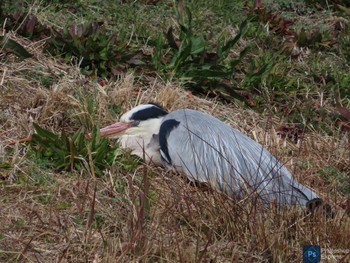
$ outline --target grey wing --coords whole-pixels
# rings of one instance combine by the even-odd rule
[[[160,144],[162,157],[177,170],[186,174],[189,179],[209,183],[218,189],[241,199],[248,194],[255,193],[268,202],[275,200],[281,204],[290,204],[299,203],[303,205],[312,199],[318,197],[314,192],[297,182],[283,165],[271,154],[259,144],[247,136],[209,115],[191,110],[180,110],[171,113],[164,118],[160,130],[160,135],[163,134],[163,140]],[[171,129],[163,129],[166,123],[172,123]],[[167,131],[162,134],[162,129]]]

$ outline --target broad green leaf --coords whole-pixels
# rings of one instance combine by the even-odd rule
[[[264,66],[260,68],[260,70],[255,73],[251,74],[248,78],[249,81],[253,81],[257,79],[260,79],[264,74],[270,70],[274,66],[271,64],[265,64]]]
[[[189,7],[186,6],[185,8],[186,14],[188,18],[188,27],[191,28],[192,22],[192,14],[189,8]]]
[[[191,37],[191,31],[185,26],[181,24],[179,24],[180,28],[180,40],[182,41],[186,40],[186,39]]]
[[[191,44],[192,42],[191,51],[191,55],[196,55],[203,52],[206,48],[207,48],[206,43],[203,38],[204,37],[200,37],[196,38],[192,38]]]
[[[63,131],[61,135],[61,140],[63,144],[64,146],[65,144],[65,148],[62,150],[66,150],[67,153],[71,154],[71,144],[70,140]],[[74,153],[74,145],[72,144],[73,149],[72,149],[73,151],[73,155]]]
[[[190,70],[185,73],[185,76],[191,78],[196,79],[194,78],[207,79],[211,79],[228,77],[231,73],[232,72],[227,72],[220,70],[201,69],[193,69],[195,70]]]
[[[222,47],[221,48],[221,54],[225,54],[224,53],[229,51],[238,41],[241,37],[241,35],[239,32],[234,38],[230,40]]]
[[[92,145],[91,150],[94,151],[96,147],[96,146],[100,144],[100,139],[101,139],[100,135],[100,131],[98,127],[98,125],[97,125],[93,127],[92,134]]]
[[[246,101],[246,98],[245,98],[237,92],[234,88],[224,84],[219,84],[217,85],[216,85],[214,90],[217,92],[220,92],[221,96],[222,96],[226,99],[231,101],[233,98],[242,101]]]
[[[239,28],[239,30],[241,34],[244,34],[247,28],[248,22],[247,18],[246,20],[244,20],[241,24]]]
[[[218,40],[216,53],[219,58],[223,57],[222,56],[222,42],[221,44],[222,40],[219,38]]]
[[[186,45],[187,44],[183,43],[181,44],[179,52],[174,64],[174,68],[176,69],[184,63],[189,57],[191,54],[192,44],[191,42]],[[185,44],[185,48],[184,46]]]
[[[84,137],[84,128],[82,127],[76,132],[75,132],[72,138],[73,144],[79,149],[81,149],[83,146],[85,138]]]
[[[102,49],[99,53],[100,59],[107,61],[109,58],[108,57],[107,48]]]
[[[0,36],[0,49],[4,50],[4,51],[13,53],[15,55],[21,59],[24,59],[33,57],[33,54],[29,53],[24,47],[15,41],[4,36]]]
[[[227,52],[235,45],[245,32],[245,31],[247,27],[247,20],[244,20],[240,26],[239,31],[235,37],[227,42],[224,46],[220,48],[220,53],[223,54],[226,52]]]
[[[45,138],[49,139],[54,142],[55,142],[59,141],[59,137],[53,133],[40,127],[38,124],[34,123],[33,122],[33,126],[35,130],[40,137],[38,138]]]
[[[108,152],[108,140],[105,138],[96,150],[95,154],[94,159],[98,161],[102,161],[107,156]]]
[[[178,50],[179,49],[176,43],[173,33],[173,29],[174,28],[170,27],[167,32],[166,35],[167,40],[170,47],[176,50]]]
[[[243,56],[244,58],[250,49],[250,47],[248,46],[241,51],[238,59],[234,60],[231,61],[230,64],[231,69],[234,69],[241,61],[242,63]]]

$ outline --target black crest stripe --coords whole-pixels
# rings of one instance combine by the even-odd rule
[[[157,103],[153,102],[148,102],[147,104],[153,105],[159,108],[164,110],[164,108]]]
[[[163,158],[162,156],[163,161],[165,161],[171,164],[171,159],[169,155],[167,140],[171,131],[177,127],[181,123],[173,119],[170,119],[163,122],[160,127],[159,134],[159,142],[161,151],[162,151],[166,158]]]
[[[152,105],[152,106],[138,111],[133,114],[132,115],[130,118],[131,120],[138,121],[142,121],[150,119],[156,118],[167,115],[168,113],[163,109]]]

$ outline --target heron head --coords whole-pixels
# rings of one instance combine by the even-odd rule
[[[158,133],[161,121],[164,116],[168,114],[162,107],[156,104],[152,103],[142,104],[134,108],[122,115],[119,122],[108,126],[101,129],[100,132],[101,136],[106,136],[110,138],[116,138],[126,134],[129,135],[136,135],[142,137],[143,134],[149,134]]]

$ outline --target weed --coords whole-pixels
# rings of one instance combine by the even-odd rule
[[[101,139],[100,136],[98,127],[96,125],[93,129],[91,140],[85,140],[84,129],[80,129],[75,133],[71,135],[67,135],[63,133],[59,136],[34,124],[34,127],[36,132],[32,137],[32,148],[37,154],[37,159],[45,159],[49,160],[55,170],[69,170],[72,172],[76,169],[78,170],[84,168],[90,169],[100,176],[103,174],[103,170],[114,162],[116,157],[121,154],[117,146],[111,147],[106,138]],[[93,166],[89,167],[89,158],[91,158]]]
[[[335,189],[342,192],[346,196],[350,194],[350,180],[349,176],[345,171],[343,172],[331,165],[326,165],[319,170],[319,174],[323,176],[328,184]]]
[[[240,98],[232,86],[228,85],[235,72],[236,66],[240,64],[248,51],[248,46],[240,51],[238,58],[234,59],[230,59],[230,51],[238,42],[244,34],[247,26],[247,21],[242,22],[239,28],[237,35],[224,43],[220,39],[217,45],[216,52],[209,52],[213,49],[210,43],[203,34],[199,34],[194,31],[191,11],[185,7],[186,17],[181,11],[177,10],[177,18],[178,26],[180,30],[178,38],[175,37],[173,27],[169,28],[164,39],[163,35],[159,34],[157,39],[154,42],[155,50],[153,55],[152,62],[156,70],[162,72],[170,81],[174,78],[186,83],[195,90],[205,92],[211,88],[215,93],[216,89],[215,86],[224,87],[226,92],[233,97]],[[225,83],[226,85],[220,84]]]
[[[350,25],[347,25],[343,33],[340,34],[338,38],[340,47],[339,51],[341,52],[340,55],[345,58],[349,65],[350,65]]]
[[[74,57],[81,59],[80,66],[86,75],[96,75],[104,77],[110,76],[124,63],[132,58],[136,54],[127,47],[127,43],[122,41],[117,41],[117,35],[105,29],[103,23],[93,22],[86,24],[73,24],[62,32],[56,32],[49,42],[47,49],[50,53],[63,55],[66,61],[70,61]]]

